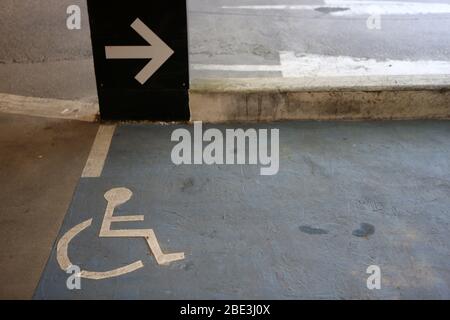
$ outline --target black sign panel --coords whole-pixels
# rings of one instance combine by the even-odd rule
[[[101,117],[107,120],[189,120],[188,96],[189,82],[188,47],[186,0],[156,1],[130,0],[88,0],[88,7]]]

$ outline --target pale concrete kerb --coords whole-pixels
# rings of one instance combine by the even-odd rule
[[[246,79],[211,79],[194,81],[191,86],[190,95],[191,121],[221,122],[232,121],[266,121],[289,120],[354,120],[371,119],[375,120],[388,119],[450,119],[450,75],[386,76],[307,78],[268,78]]]
[[[273,91],[292,92],[315,91],[313,92],[332,91],[369,91],[392,90],[423,90],[450,89],[450,74],[448,75],[427,75],[405,76],[365,76],[343,77],[329,77],[321,78],[317,77],[289,78],[233,78],[211,79],[200,79],[192,81],[190,92],[195,93],[203,93],[207,92],[214,93],[235,91],[252,93],[255,92],[269,92]]]
[[[39,117],[74,120],[93,122],[96,120],[99,112],[99,104],[86,102],[43,98],[29,97],[0,93],[0,112],[4,113],[24,115]]]

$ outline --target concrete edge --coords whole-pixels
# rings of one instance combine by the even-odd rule
[[[302,92],[307,91],[311,92],[332,91],[364,91],[399,90],[433,90],[446,89],[450,88],[450,74],[446,75],[416,75],[394,76],[374,76],[330,77],[276,78],[228,78],[196,79],[191,82],[190,92],[195,93],[202,93],[209,92],[213,93],[230,92],[270,92],[274,91],[291,92]]]
[[[238,121],[316,120],[354,120],[427,119],[450,119],[450,75],[418,75],[416,76],[386,76],[307,78],[212,79],[195,80],[191,85],[190,98],[191,121],[219,122]]]
[[[5,113],[49,118],[84,121],[91,122],[96,121],[99,111],[99,104],[77,101],[31,97],[0,93],[0,112]]]

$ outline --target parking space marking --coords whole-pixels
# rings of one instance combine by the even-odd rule
[[[156,261],[159,265],[167,265],[176,261],[183,260],[185,256],[184,252],[165,254],[163,253],[153,229],[119,229],[111,230],[111,224],[119,222],[129,222],[144,221],[144,215],[122,216],[114,216],[114,212],[117,206],[121,205],[129,201],[133,195],[132,191],[126,188],[114,188],[105,193],[104,198],[108,201],[99,235],[100,238],[145,238],[151,252],[154,256]],[[69,258],[68,251],[69,243],[83,231],[91,226],[93,219],[89,219],[79,224],[72,228],[63,235],[58,242],[57,247],[57,261],[61,269],[66,271],[73,265]],[[138,270],[144,266],[142,259],[126,266],[115,269],[109,271],[99,272],[88,271],[84,270],[80,271],[80,277],[95,280],[101,280],[120,276]]]
[[[324,8],[336,9],[334,12],[332,11],[328,13],[335,16],[351,16],[376,14],[383,15],[408,15],[431,14],[441,14],[450,13],[450,5],[443,3],[433,3],[386,1],[362,1],[340,0],[325,0],[324,4],[312,5],[251,5],[229,6],[222,6],[222,9],[255,10],[315,10],[319,11]]]
[[[223,71],[246,72],[280,72],[284,78],[298,78],[308,76],[314,77],[347,76],[370,76],[383,75],[387,76],[414,75],[427,75],[450,74],[450,61],[436,60],[394,60],[388,59],[384,60],[380,60],[347,56],[334,56],[314,54],[300,54],[290,51],[279,51],[280,61],[280,65],[244,65],[192,64],[193,69],[201,71]]]
[[[206,71],[223,71],[246,72],[282,72],[282,65],[234,65],[212,64],[192,64],[192,68],[195,70]]]
[[[82,178],[96,178],[101,176],[106,158],[108,154],[112,139],[116,126],[114,125],[101,125],[99,128],[88,159],[82,174]]]
[[[57,260],[59,265],[62,270],[66,271],[73,265],[68,256],[68,248],[69,244],[73,238],[86,229],[91,226],[92,222],[92,218],[76,226],[71,229],[62,237],[58,243],[57,248]],[[94,272],[83,270],[81,271],[80,276],[82,278],[94,280],[100,280],[115,277],[136,271],[144,266],[141,260],[137,261],[124,267],[118,268],[110,271],[102,272]]]
[[[144,221],[144,216],[139,215],[137,216],[113,216],[115,208],[120,205],[125,203],[130,200],[133,194],[128,188],[117,188],[109,191],[105,194],[105,198],[108,202],[100,232],[100,237],[138,238],[144,238],[156,260],[159,265],[165,265],[177,261],[185,259],[184,252],[168,254],[164,254],[161,249],[153,229],[111,230],[111,224],[115,222],[134,221]]]

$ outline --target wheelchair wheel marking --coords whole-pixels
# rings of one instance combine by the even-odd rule
[[[125,203],[130,200],[133,194],[132,191],[126,188],[118,188],[107,191],[104,196],[107,201],[107,205],[99,236],[101,238],[145,238],[150,250],[159,265],[166,265],[173,262],[185,259],[184,252],[164,254],[159,244],[153,229],[135,229],[111,230],[111,223],[144,221],[144,215],[122,216],[114,216],[114,211],[116,207]],[[72,265],[68,255],[68,247],[73,238],[92,225],[93,218],[79,224],[68,231],[59,241],[57,245],[57,260],[62,270],[67,271]],[[141,260],[126,266],[109,271],[103,272],[95,272],[83,270],[80,272],[80,276],[87,279],[98,280],[116,277],[138,270],[144,266]]]
[[[86,229],[91,226],[93,218],[76,226],[67,232],[59,241],[57,245],[57,260],[62,270],[66,271],[73,265],[70,260],[68,256],[68,246],[71,240],[80,233]],[[138,261],[129,265],[109,271],[103,272],[94,272],[83,270],[81,271],[80,276],[82,278],[95,280],[99,280],[116,277],[138,270],[144,266],[142,261]]]

